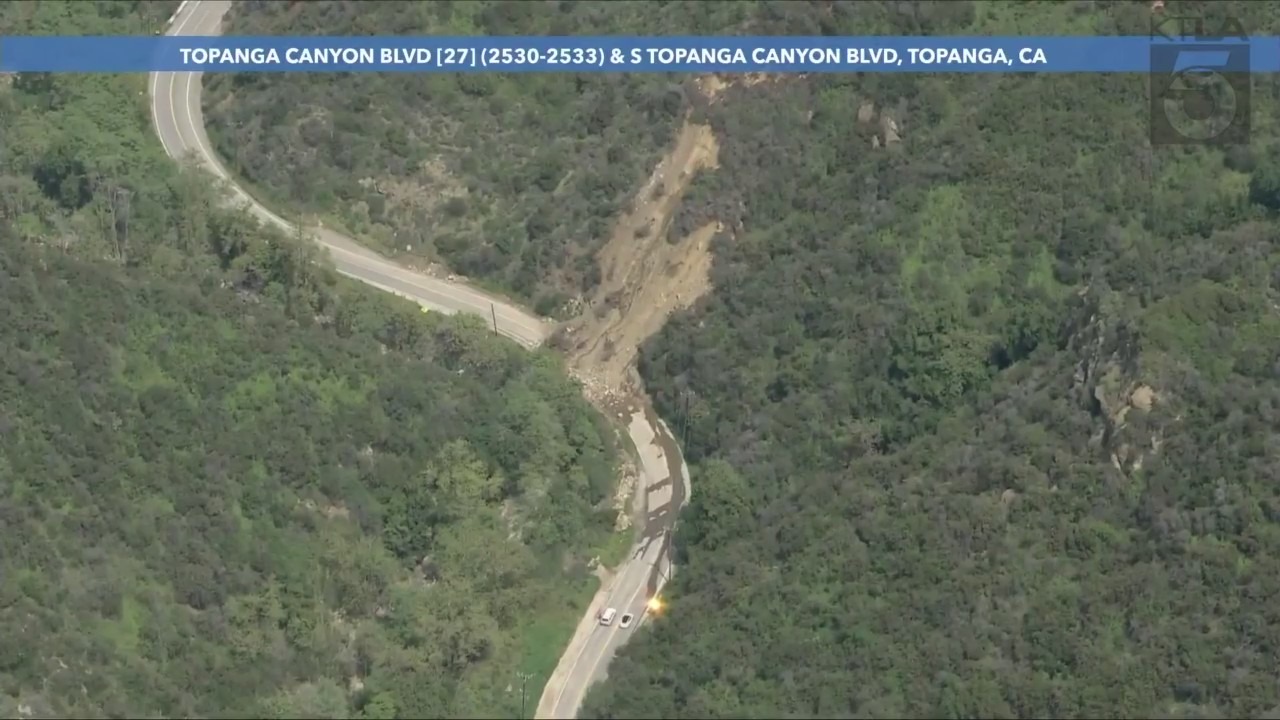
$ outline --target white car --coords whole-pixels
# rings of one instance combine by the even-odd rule
[[[612,624],[613,620],[617,613],[616,608],[607,608],[599,617],[599,621],[602,626],[608,626]]]
[[[620,619],[619,626],[621,629],[625,629],[629,627],[632,623],[634,619],[634,615],[631,613],[624,613]]]

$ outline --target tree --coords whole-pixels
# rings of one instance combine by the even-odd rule
[[[265,717],[283,719],[292,718],[319,718],[337,720],[349,717],[349,713],[346,692],[333,680],[324,680],[317,682],[307,682],[285,691],[281,692],[264,702],[263,713]]]
[[[1271,149],[1252,172],[1249,183],[1249,198],[1250,202],[1260,205],[1272,211],[1280,210],[1280,149]]]

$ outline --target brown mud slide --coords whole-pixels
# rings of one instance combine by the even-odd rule
[[[660,330],[671,312],[688,307],[710,290],[711,240],[721,228],[713,221],[674,243],[666,238],[673,218],[686,191],[697,172],[718,167],[718,144],[710,127],[685,121],[675,143],[637,194],[629,211],[620,216],[609,240],[597,255],[603,280],[587,300],[584,312],[564,325],[561,343],[566,347],[571,370],[584,384],[587,394],[595,403],[612,407],[640,394],[633,371],[640,344]]]

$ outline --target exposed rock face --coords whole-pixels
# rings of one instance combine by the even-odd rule
[[[1082,402],[1099,416],[1100,426],[1092,441],[1109,458],[1116,469],[1127,475],[1141,469],[1146,454],[1158,451],[1162,441],[1161,432],[1155,424],[1145,422],[1146,416],[1169,404],[1169,400],[1148,381],[1140,362],[1141,341],[1137,331],[1124,317],[1122,299],[1105,290],[1086,290],[1078,319],[1068,331],[1067,345],[1080,358],[1074,378],[1075,389]],[[1134,409],[1142,416],[1143,422],[1135,422]]]

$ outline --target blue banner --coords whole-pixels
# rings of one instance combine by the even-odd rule
[[[1190,69],[1263,73],[1280,72],[1280,38],[1223,39],[1216,41],[1179,41],[1141,36],[1101,37],[419,37],[0,37],[0,72],[139,72],[162,71],[236,72],[701,72],[733,73],[760,72],[822,73],[875,72],[1119,73],[1180,72]]]

